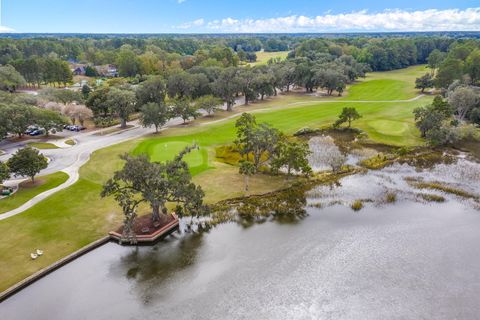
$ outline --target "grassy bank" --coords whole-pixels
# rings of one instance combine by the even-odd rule
[[[11,196],[6,198],[0,199],[0,214],[10,211],[19,207],[31,199],[39,194],[56,187],[64,183],[68,178],[68,174],[61,172],[56,173],[36,178],[35,184],[32,184],[30,180],[21,183],[18,191]]]
[[[103,184],[122,163],[117,156],[123,152],[148,153],[153,160],[165,160],[171,158],[187,144],[197,143],[201,148],[185,158],[191,166],[195,182],[200,184],[206,192],[206,201],[211,203],[243,195],[243,180],[237,168],[215,161],[215,146],[231,143],[235,136],[234,119],[231,113],[221,112],[214,118],[204,118],[188,126],[179,126],[145,138],[120,144],[95,152],[88,163],[81,168],[79,181],[67,189],[55,194],[23,213],[0,222],[0,232],[5,240],[0,243],[0,290],[3,290],[33,273],[85,245],[103,236],[122,222],[120,211],[111,199],[101,199],[99,195]],[[431,96],[410,102],[386,102],[382,100],[401,100],[394,93],[398,91],[398,87],[392,88],[393,82],[387,81],[380,84],[377,80],[403,80],[404,99],[408,89],[412,97],[416,95],[411,78],[424,73],[419,66],[401,71],[374,74],[350,88],[347,97],[325,99],[307,95],[294,94],[284,95],[247,107],[238,108],[235,112],[254,111],[259,122],[268,122],[290,135],[302,127],[319,127],[331,124],[345,106],[354,106],[364,116],[353,125],[364,130],[373,141],[398,146],[410,146],[423,144],[413,122],[412,109],[430,102]],[[251,194],[265,193],[285,186],[290,183],[283,178],[264,175],[257,175],[250,180]],[[348,102],[348,100],[357,100],[362,91],[370,92],[376,102]],[[42,248],[45,252],[41,259],[31,261],[29,253],[36,248]],[[362,86],[362,90],[356,91],[356,86]],[[220,120],[210,124],[205,123]]]

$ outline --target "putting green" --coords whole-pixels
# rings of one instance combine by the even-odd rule
[[[162,162],[168,160],[170,160],[185,148],[194,144],[194,142],[190,143],[179,141],[168,141],[159,143],[155,143],[152,141],[146,141],[138,146],[134,151],[133,154],[147,154],[152,161]],[[192,151],[183,158],[188,163],[193,175],[197,174],[208,169],[208,153],[207,149],[201,147],[200,149]]]

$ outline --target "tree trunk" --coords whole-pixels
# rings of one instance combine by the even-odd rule
[[[33,184],[35,183],[35,176],[31,176],[32,185]]]
[[[127,128],[127,123],[126,119],[122,118],[121,119],[121,127],[122,129]]]
[[[247,175],[245,175],[245,192],[248,192],[249,190],[249,176]]]
[[[227,104],[227,111],[232,111],[232,103],[228,101]]]
[[[158,125],[155,125],[155,133],[158,133]]]
[[[152,212],[152,221],[156,222],[160,221],[161,217],[160,208],[160,203],[159,203],[156,202],[151,204]]]

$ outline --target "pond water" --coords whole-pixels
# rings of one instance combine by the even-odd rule
[[[408,178],[445,182],[449,185],[479,194],[479,164],[460,158],[455,164],[442,164],[426,170],[418,170],[407,165],[395,165],[382,170],[344,178],[337,184],[315,188],[307,193],[307,217],[294,223],[267,222],[246,228],[233,223],[221,225],[204,234],[175,234],[153,247],[130,248],[110,243],[82,257],[29,286],[0,305],[0,319],[278,319],[477,319],[480,312],[480,211],[477,202],[437,191],[417,190],[408,183]],[[443,195],[444,203],[427,202],[418,197],[419,192]],[[356,199],[365,199],[365,208],[356,213],[349,204]],[[396,192],[396,203],[383,202],[385,192]]]

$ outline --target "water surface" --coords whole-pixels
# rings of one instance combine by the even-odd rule
[[[307,218],[292,224],[268,222],[245,228],[233,223],[218,226],[208,233],[175,235],[152,247],[129,248],[110,243],[82,257],[26,288],[0,305],[0,319],[278,319],[476,319],[480,313],[480,212],[473,201],[442,193],[446,203],[429,203],[419,200],[416,193],[437,191],[414,190],[403,178],[412,176],[427,180],[442,180],[471,192],[478,192],[477,164],[462,159],[450,166],[440,165],[421,171],[406,165],[397,165],[381,170],[342,179],[339,185],[317,187],[308,193]],[[371,200],[361,212],[351,211],[349,202],[359,198]],[[385,192],[394,192],[399,196],[396,203],[388,204],[381,201]]]

